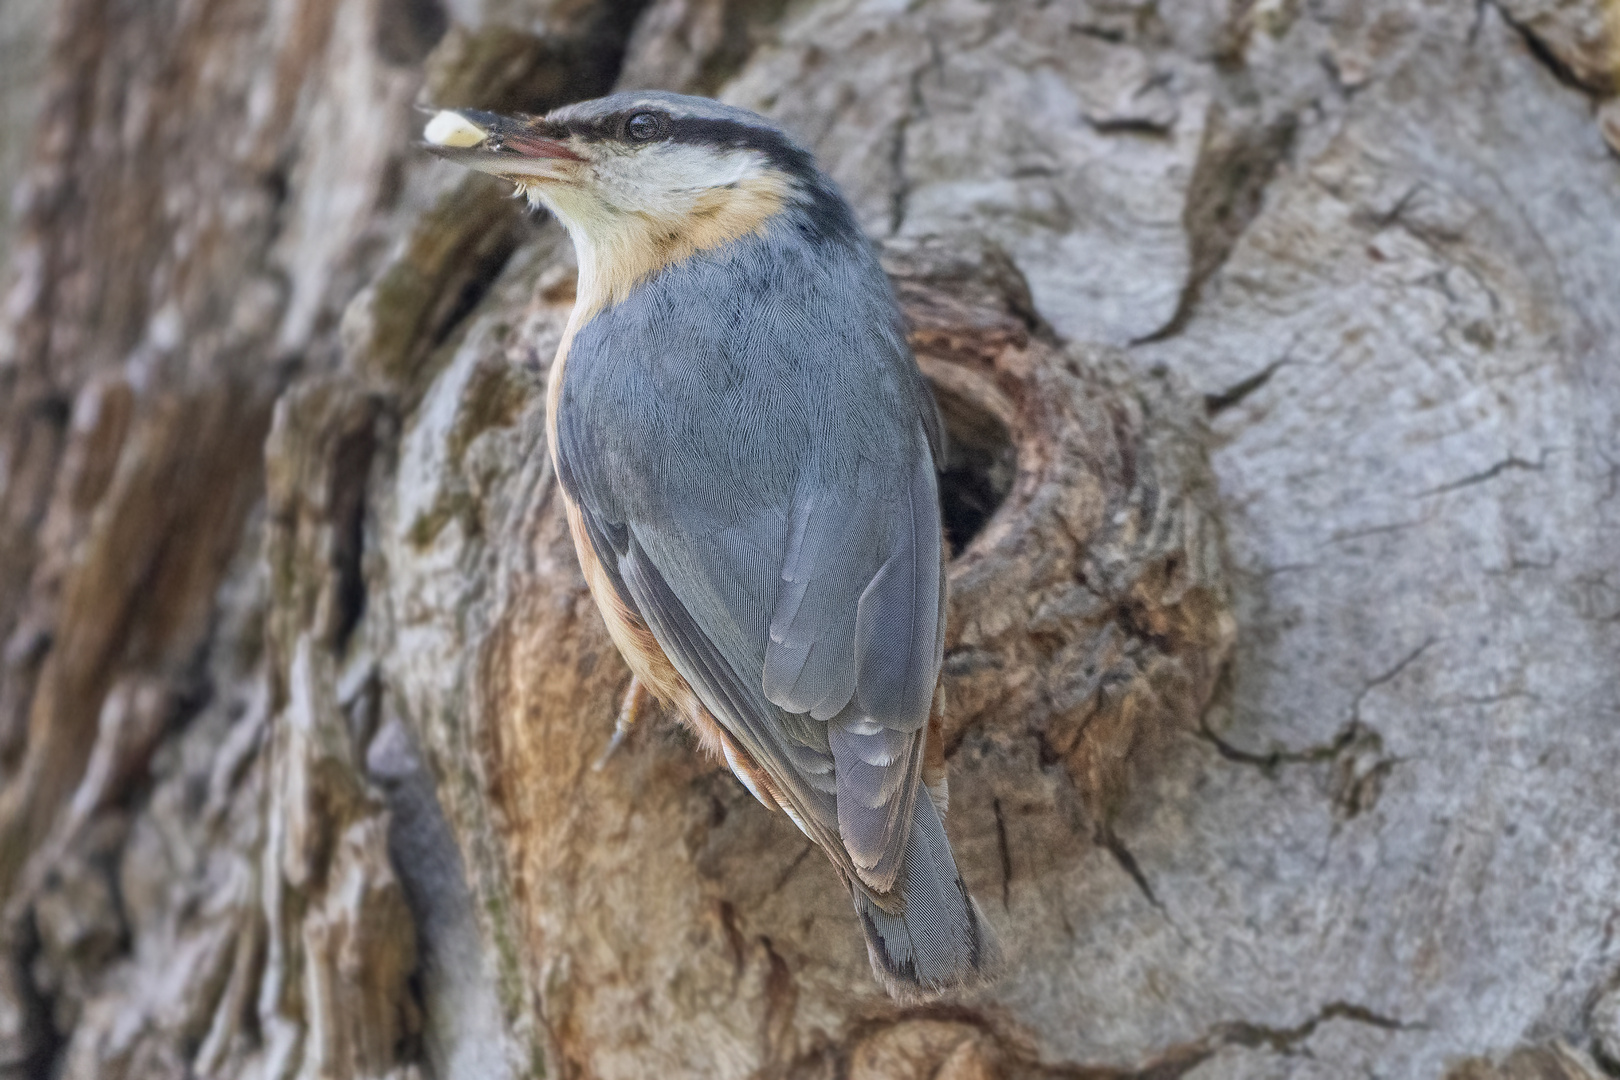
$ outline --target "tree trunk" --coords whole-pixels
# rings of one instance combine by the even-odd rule
[[[693,0],[7,0],[0,10],[0,180],[20,193],[0,222],[7,275],[0,319],[0,1079],[663,1077],[899,1078],[1620,1077],[1620,686],[1620,497],[1620,57],[1604,0],[1198,0],[1025,3]],[[1006,955],[998,981],[963,997],[902,1008],[871,981],[856,921],[829,865],[661,715],[598,768],[628,676],[585,592],[543,444],[543,386],[575,289],[568,238],[502,189],[414,151],[422,103],[537,112],[619,86],[711,93],[778,118],[816,151],[881,249],[951,434],[942,492],[952,553],[946,675],[952,843]]]

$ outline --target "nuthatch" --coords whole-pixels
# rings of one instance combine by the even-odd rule
[[[937,474],[944,436],[932,394],[913,359],[889,284],[848,205],[809,154],[765,118],[711,100],[646,91],[564,106],[543,118],[514,118],[470,110],[438,113],[424,132],[432,150],[451,161],[510,180],[565,225],[580,265],[577,300],[549,374],[547,436],[577,552],[592,594],[635,678],[621,721],[631,717],[643,686],[674,710],[762,804],[781,810],[829,856],[855,901],[875,975],[894,994],[930,993],[974,981],[990,962],[991,938],[960,877],[943,828],[945,773],[938,706],[946,598]]]

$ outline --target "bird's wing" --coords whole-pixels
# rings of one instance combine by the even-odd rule
[[[862,879],[881,892],[891,886],[899,869],[916,793],[924,738],[942,651],[943,609],[941,531],[932,457],[919,427],[900,483],[843,489],[803,482],[794,502],[789,538],[770,626],[762,679],[765,695],[784,711],[826,721],[835,770],[839,834]]]
[[[705,629],[695,620],[627,523],[606,522],[584,488],[569,491],[580,508],[587,535],[622,603],[642,616],[669,660],[748,758],[770,777],[772,801],[786,810],[804,833],[829,852],[840,852],[833,757],[825,724],[783,723],[785,718],[764,696],[756,680],[745,679]],[[568,488],[572,477],[564,466],[559,477]]]
[[[673,534],[653,520],[607,523],[580,493],[588,535],[622,598],[642,616],[672,663],[748,756],[766,772],[781,800],[812,838],[846,859],[854,875],[879,892],[890,890],[898,873],[918,789],[926,725],[937,675],[942,632],[941,541],[932,460],[918,431],[907,484],[871,484],[838,491],[801,479],[789,528]],[[760,547],[779,553],[778,587],[764,643],[737,632],[750,605],[734,586]]]

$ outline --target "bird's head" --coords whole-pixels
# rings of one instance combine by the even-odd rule
[[[605,290],[600,301],[611,304],[645,275],[698,253],[765,230],[785,212],[796,216],[803,233],[846,236],[856,230],[847,207],[816,168],[810,155],[764,117],[711,100],[659,92],[629,92],[566,106],[543,117],[513,117],[473,110],[443,111],[434,116],[423,133],[428,149],[450,161],[512,181],[532,202],[550,208],[570,232],[580,257],[582,286]]]

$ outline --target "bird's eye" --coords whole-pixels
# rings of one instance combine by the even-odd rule
[[[630,140],[641,142],[649,141],[659,136],[663,130],[663,120],[659,115],[652,113],[640,113],[631,117],[627,123],[626,130]]]

